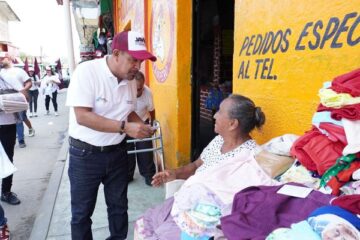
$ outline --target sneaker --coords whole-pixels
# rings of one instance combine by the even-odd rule
[[[55,116],[59,116],[58,112],[57,111],[53,114],[55,114]]]
[[[29,116],[31,118],[34,116],[32,112],[31,112]]]
[[[23,141],[19,141],[19,147],[21,148],[25,148],[26,146],[25,142]]]
[[[50,111],[46,111],[45,115],[50,115]]]
[[[18,198],[16,194],[12,192],[7,192],[9,193],[2,193],[1,197],[1,201],[6,202],[9,204],[13,205],[17,205],[20,204],[21,201]]]
[[[35,136],[35,130],[32,128],[30,128],[29,131],[29,137],[31,137]]]
[[[34,117],[38,117],[37,113],[35,111],[34,116]]]
[[[6,223],[5,225],[1,226],[0,227],[0,240],[9,240],[10,238],[10,232],[8,227]]]

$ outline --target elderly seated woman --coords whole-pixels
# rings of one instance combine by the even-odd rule
[[[231,206],[235,193],[249,186],[264,185],[275,185],[276,183],[263,171],[254,158],[255,151],[257,144],[250,136],[250,132],[255,128],[260,128],[265,122],[265,116],[261,109],[255,106],[254,102],[248,98],[240,95],[231,95],[222,102],[218,112],[214,115],[215,121],[215,130],[218,134],[203,151],[199,159],[185,166],[172,170],[167,170],[157,173],[153,178],[152,185],[156,187],[173,180],[178,179],[186,180],[179,191],[173,197],[169,198],[161,205],[146,211],[144,215],[136,221],[134,239],[179,239],[184,235],[195,237],[210,237],[217,233],[216,225],[220,223],[219,218],[230,213]]]

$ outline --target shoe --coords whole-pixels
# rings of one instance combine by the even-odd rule
[[[29,131],[29,137],[31,137],[35,136],[35,130],[32,128],[30,128]]]
[[[26,146],[25,142],[23,141],[19,141],[19,147],[21,148],[25,148]]]
[[[9,240],[10,238],[10,232],[8,227],[6,223],[5,225],[1,226],[0,227],[0,240]]]
[[[151,181],[152,183],[152,178],[150,177],[145,177],[145,184],[149,186],[152,186]]]
[[[128,183],[132,182],[134,179],[133,177],[129,176],[128,177]]]
[[[34,116],[32,112],[31,112],[29,116],[31,118]]]
[[[55,116],[59,116],[58,112],[56,110],[55,115]]]
[[[34,116],[34,117],[38,117],[37,113],[35,111]]]
[[[50,115],[50,111],[46,111],[45,115]]]
[[[1,201],[6,202],[9,204],[13,205],[17,205],[20,204],[21,201],[18,198],[16,194],[12,192],[7,192],[9,193],[2,193],[1,197]]]

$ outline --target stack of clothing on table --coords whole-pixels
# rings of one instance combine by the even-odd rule
[[[319,181],[314,180],[316,187],[321,187],[335,195],[341,195],[341,187],[345,187],[347,193],[355,193],[358,189],[360,179],[356,173],[360,168],[360,68],[353,71],[335,78],[332,82],[326,82],[321,90],[319,89],[320,103],[312,121],[313,128],[298,139],[294,144],[291,150],[292,155],[300,162],[303,167],[312,172],[312,177],[321,177]]]
[[[334,239],[360,240],[360,102],[360,69],[337,77],[331,82],[325,83],[323,88],[319,90],[320,104],[312,120],[312,128],[302,136],[296,139],[292,145],[290,153],[296,160],[294,164],[282,174],[276,178],[286,185],[294,185],[312,188],[311,192],[304,198],[279,194],[279,190],[283,186],[260,186],[246,188],[236,194],[233,203],[231,213],[221,218],[221,228],[226,239],[233,240],[247,239],[286,240],[292,240],[305,239],[309,240]]]

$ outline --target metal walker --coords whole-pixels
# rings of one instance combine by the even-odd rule
[[[153,125],[153,127],[157,129],[156,130],[152,137],[148,138],[140,139],[135,139],[127,140],[127,143],[134,143],[141,142],[152,141],[153,148],[152,148],[137,150],[135,145],[135,150],[130,151],[126,152],[129,154],[133,154],[147,152],[153,152],[154,158],[154,162],[156,170],[156,173],[165,169],[164,160],[164,153],[162,135],[160,124],[157,120],[154,120]]]

